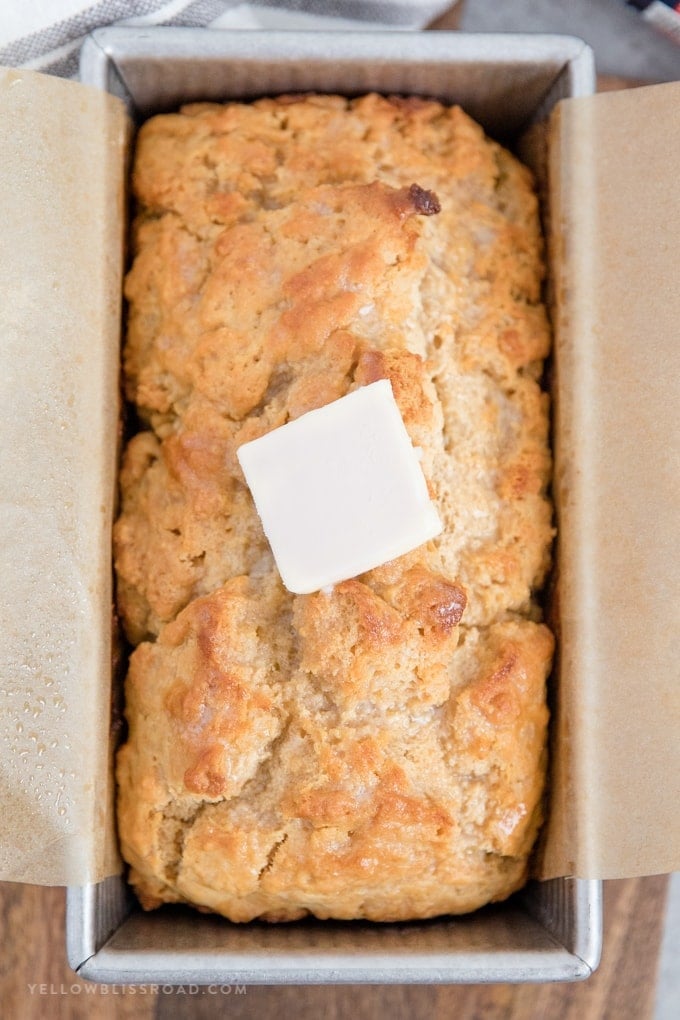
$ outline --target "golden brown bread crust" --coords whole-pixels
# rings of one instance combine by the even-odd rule
[[[523,882],[540,815],[546,720],[544,689],[553,644],[531,596],[547,570],[551,528],[546,399],[537,381],[549,338],[540,296],[542,269],[536,205],[528,173],[460,111],[431,101],[307,96],[223,106],[199,105],[149,121],[140,132],[133,181],[140,208],[135,227],[135,260],[125,288],[131,306],[125,360],[127,392],[147,426],[127,447],[121,478],[122,510],[115,532],[119,608],[134,644],[126,690],[130,735],[119,756],[119,828],[133,883],[146,907],[184,899],[237,920],[328,917],[394,920],[465,911],[508,895]],[[389,378],[446,529],[439,540],[325,593],[295,598],[283,589],[236,458],[239,444],[379,378]]]
[[[524,882],[528,855],[539,818],[546,711],[542,694],[553,642],[545,626],[515,620],[467,631],[458,649],[456,621],[461,602],[459,589],[415,566],[391,593],[391,605],[358,579],[340,584],[332,597],[322,594],[296,598],[292,627],[284,608],[291,601],[270,578],[264,585],[238,577],[213,594],[193,601],[153,644],[144,642],[132,655],[127,691],[130,736],[119,755],[120,827],[124,857],[132,864],[131,879],[146,906],[183,899],[216,910],[237,921],[294,919],[310,912],[320,917],[396,920],[466,911],[507,895]]]
[[[547,322],[540,298],[542,267],[536,203],[528,172],[458,109],[431,102],[390,101],[373,95],[353,102],[319,95],[298,101],[264,100],[251,105],[190,106],[181,114],[153,118],[140,131],[133,182],[142,208],[135,229],[135,261],[125,288],[131,309],[125,359],[128,394],[161,438],[195,450],[222,443],[232,476],[226,486],[237,498],[243,481],[232,456],[235,445],[341,395],[357,384],[354,365],[363,352],[410,351],[426,361],[419,385],[435,403],[426,453],[435,453],[429,474],[447,528],[439,546],[444,572],[459,579],[471,596],[466,622],[484,626],[509,611],[531,612],[531,590],[540,585],[546,572],[550,507],[543,494],[548,468],[545,397],[535,381],[548,346]],[[117,538],[122,616],[134,640],[157,631],[182,605],[233,575],[231,550],[224,569],[212,549],[222,546],[223,516],[218,513],[211,533],[204,472],[194,472],[188,505],[172,500],[176,515],[205,522],[200,542],[168,533],[131,485],[123,485],[123,516]],[[410,190],[413,183],[437,193],[442,211],[424,218]],[[175,450],[162,452],[173,482]],[[139,563],[156,562],[152,586]],[[188,570],[188,560],[206,554]]]

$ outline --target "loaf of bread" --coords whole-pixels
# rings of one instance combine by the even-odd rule
[[[534,597],[547,572],[552,534],[547,399],[539,383],[550,336],[541,297],[542,248],[531,174],[458,108],[420,99],[307,95],[222,105],[196,104],[146,122],[139,134],[132,180],[138,207],[133,233],[134,261],[126,283],[130,317],[124,359],[126,389],[141,427],[125,449],[115,547],[119,611],[133,650],[126,685],[127,740],[118,756],[119,839],[143,906],[186,901],[233,919],[359,918],[386,921],[459,913],[508,896],[526,880],[528,858],[541,820],[547,717],[544,688],[554,646]],[[283,587],[235,455],[239,445],[372,381],[389,378],[408,432],[423,452],[423,469],[445,529],[439,539],[327,592],[295,597]]]

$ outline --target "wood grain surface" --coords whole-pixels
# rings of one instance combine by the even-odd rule
[[[6,1020],[43,1020],[48,1017],[66,1020],[153,1020],[223,1016],[237,1020],[382,1020],[587,1020],[652,1020],[668,877],[656,877],[605,883],[605,940],[601,967],[588,981],[574,984],[530,985],[406,986],[365,986],[249,987],[212,995],[204,988],[191,995],[188,988],[151,990],[151,986],[97,986],[79,980],[67,966],[64,944],[65,893],[60,889],[8,884],[0,884],[0,921],[3,943],[0,965],[0,1015]]]

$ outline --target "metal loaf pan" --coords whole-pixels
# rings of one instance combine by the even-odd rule
[[[305,984],[320,983],[535,982],[584,979],[598,964],[601,941],[601,883],[571,879],[532,883],[505,904],[486,908],[470,916],[404,924],[341,923],[310,921],[274,926],[257,923],[241,926],[185,909],[167,907],[150,915],[140,911],[122,876],[68,891],[67,939],[70,964],[84,978],[104,982]],[[579,39],[554,36],[490,36],[453,33],[341,32],[334,33],[222,32],[197,29],[99,29],[85,41],[81,58],[81,80],[123,98],[135,123],[193,100],[247,99],[269,94],[309,90],[355,95],[370,91],[426,95],[461,104],[493,136],[513,147],[532,123],[544,119],[559,99],[592,92],[594,79],[592,53]]]

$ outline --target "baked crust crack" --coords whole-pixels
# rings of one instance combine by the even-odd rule
[[[279,839],[275,841],[267,855],[267,862],[260,870],[258,876],[258,882],[260,881],[265,873],[270,871],[273,867],[276,855],[288,839],[288,833],[284,833],[284,835]]]

